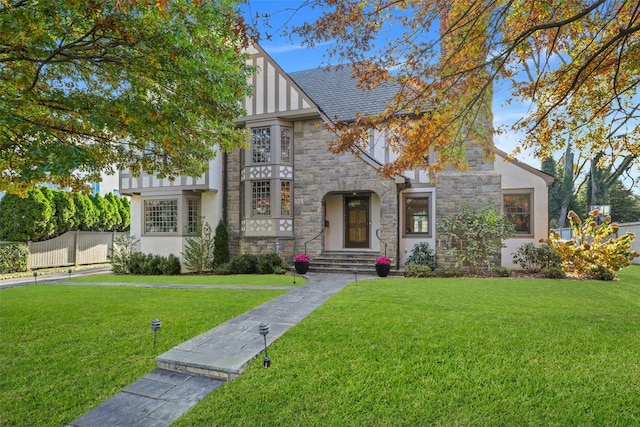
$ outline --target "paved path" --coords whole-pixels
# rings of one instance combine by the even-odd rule
[[[35,277],[31,274],[20,273],[15,275],[15,277],[0,279],[0,289],[4,289],[16,287],[26,286],[34,284],[49,284],[58,283],[69,278],[76,278],[80,276],[84,276],[96,274],[111,273],[111,266],[99,266],[101,267],[70,268],[71,272],[68,270],[60,269],[48,271],[39,271]]]
[[[271,343],[312,312],[347,284],[355,280],[355,276],[350,274],[307,273],[308,284],[294,288],[289,292],[178,346],[157,357],[159,367],[70,424],[75,427],[127,426],[146,427],[160,427],[169,425],[208,394],[228,380],[236,378],[243,372],[249,362],[264,350],[264,339],[259,333],[258,325],[263,322],[271,326],[266,340]]]

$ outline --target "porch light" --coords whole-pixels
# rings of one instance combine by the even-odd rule
[[[259,332],[264,338],[265,352],[265,356],[263,360],[263,367],[266,368],[270,367],[271,362],[269,356],[268,358],[267,349],[267,343],[266,336],[269,332],[269,325],[263,322],[259,324]]]
[[[153,341],[154,347],[155,349],[156,341],[156,336],[157,332],[161,327],[161,321],[157,318],[153,320],[152,319],[150,327],[154,334],[154,339]]]

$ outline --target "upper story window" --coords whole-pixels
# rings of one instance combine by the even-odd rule
[[[251,146],[253,163],[271,163],[271,131],[269,127],[264,127],[260,128],[252,128],[252,142]]]
[[[176,233],[178,230],[178,199],[162,199],[160,200],[145,200],[144,204],[145,232],[148,233]]]
[[[291,150],[292,146],[291,141],[291,128],[285,127],[281,127],[281,139],[280,143],[281,149],[281,163],[291,163]]]
[[[510,218],[514,225],[516,234],[519,235],[533,235],[532,212],[532,192],[521,191],[523,192],[518,192],[508,193],[503,195],[503,213]]]

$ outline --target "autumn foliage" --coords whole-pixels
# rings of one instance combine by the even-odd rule
[[[616,237],[618,230],[618,224],[611,222],[611,217],[607,216],[598,224],[600,212],[596,209],[590,212],[588,218],[583,222],[575,212],[571,211],[568,216],[573,235],[571,239],[564,241],[556,231],[550,229],[550,234],[546,244],[561,258],[563,271],[579,277],[591,277],[593,272],[599,268],[605,268],[612,271],[617,271],[630,265],[633,259],[640,256],[638,252],[630,250],[631,244],[635,237],[633,233],[628,232],[623,235]]]
[[[307,0],[307,4],[325,11],[316,21],[302,26],[295,31],[311,46],[328,42],[330,59],[349,66],[363,90],[388,82],[399,85],[398,95],[381,114],[360,116],[353,122],[335,122],[331,126],[339,135],[332,147],[337,152],[366,148],[368,131],[388,128],[390,148],[399,156],[382,170],[387,175],[418,167],[438,170],[447,165],[465,167],[465,147],[470,143],[479,144],[488,153],[492,148],[491,101],[494,84],[512,93],[507,102],[516,101],[530,105],[529,112],[509,129],[522,135],[519,147],[532,149],[542,159],[563,148],[569,138],[577,150],[594,154],[605,152],[610,158],[640,155],[639,107],[636,98],[640,65],[640,4],[636,1],[575,0],[529,1],[496,0],[487,2],[456,0],[423,1],[419,0]],[[435,150],[438,162],[425,165],[425,154]]]

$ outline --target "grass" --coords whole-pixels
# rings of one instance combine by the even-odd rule
[[[97,274],[66,280],[72,282],[97,283],[95,282],[116,283],[151,284],[173,284],[196,285],[220,285],[265,286],[273,285],[282,286],[293,286],[293,276],[289,275],[263,275],[259,274],[249,275],[185,275],[168,276],[146,275],[126,275],[104,274]],[[302,276],[295,276],[296,281],[295,285],[301,285],[307,282]]]
[[[178,426],[296,426],[519,425],[640,425],[640,339],[640,265],[622,271],[618,282],[497,279],[379,279],[351,284],[270,346],[271,368],[264,370],[258,357],[243,375],[213,392],[174,424]]]
[[[158,289],[127,287],[117,287],[29,285],[30,286],[0,290],[0,426],[60,426],[68,424],[156,367],[155,357],[173,347],[284,292],[281,291],[214,289]],[[158,317],[162,322],[155,349],[149,322]]]

